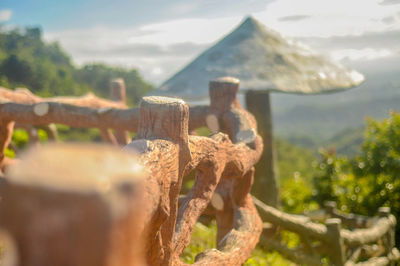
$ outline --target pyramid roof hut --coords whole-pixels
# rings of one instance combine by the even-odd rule
[[[274,160],[275,154],[273,145],[271,109],[269,92],[278,92],[304,94],[311,94],[332,92],[344,90],[357,86],[364,81],[364,76],[358,72],[345,67],[313,52],[305,46],[298,42],[283,37],[278,33],[266,27],[251,17],[247,17],[239,26],[212,47],[205,51],[185,67],[161,85],[158,90],[151,92],[154,94],[180,97],[190,101],[206,99],[208,95],[208,85],[210,80],[225,76],[231,76],[240,79],[240,90],[246,92],[245,96],[247,108],[256,118],[258,125],[258,130],[263,139],[264,147],[263,154],[256,168],[254,184],[252,193],[270,206],[279,207],[279,193]]]
[[[217,43],[205,51],[185,67],[162,84],[154,93],[182,97],[186,99],[200,99],[208,97],[208,81],[223,76],[232,76],[241,80],[241,90],[266,90],[290,93],[309,94],[339,91],[358,86],[364,79],[363,75],[354,70],[349,69],[315,53],[299,42],[282,37],[279,33],[266,27],[249,15],[239,26]]]

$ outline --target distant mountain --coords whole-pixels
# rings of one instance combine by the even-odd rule
[[[311,139],[313,143],[322,144],[328,144],[333,137],[348,128],[353,128],[365,126],[365,118],[370,117],[377,119],[383,118],[388,116],[391,110],[400,112],[400,62],[392,62],[387,59],[351,67],[357,67],[365,75],[366,81],[359,87],[346,91],[332,94],[306,95],[273,94],[272,99],[272,104],[274,124],[274,131],[277,136],[283,136],[289,139],[300,141],[307,143],[306,139]]]

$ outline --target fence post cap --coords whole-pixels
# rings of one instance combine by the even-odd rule
[[[378,213],[380,217],[385,217],[389,216],[391,211],[390,207],[381,207],[378,209]]]
[[[325,224],[326,224],[327,227],[335,227],[339,225],[341,225],[342,222],[341,221],[339,218],[329,218],[331,219],[327,219]]]
[[[86,144],[48,144],[41,147],[28,150],[21,158],[20,162],[9,169],[7,180],[13,183],[25,186],[39,187],[54,191],[60,191],[78,193],[96,193],[103,194],[121,186],[127,186],[134,185],[145,177],[145,170],[134,155],[123,153],[118,149],[104,145]]]
[[[241,106],[237,98],[237,94],[239,89],[240,80],[236,78],[232,77],[219,77],[221,78],[214,79],[209,82],[210,108],[223,112],[229,109],[234,106],[236,107]]]

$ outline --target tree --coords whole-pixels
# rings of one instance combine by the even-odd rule
[[[42,39],[42,33],[40,28],[36,27],[31,27],[24,30],[16,29],[8,31],[0,31],[0,86],[15,88],[16,87],[26,87],[35,93],[41,96],[70,95],[81,95],[90,91],[102,96],[108,98],[109,94],[109,83],[112,78],[123,78],[126,84],[128,103],[133,104],[138,103],[142,96],[153,88],[148,82],[144,81],[136,69],[126,69],[119,67],[113,67],[102,64],[92,64],[77,68],[72,64],[70,56],[64,52],[57,42],[51,43],[45,43]]]

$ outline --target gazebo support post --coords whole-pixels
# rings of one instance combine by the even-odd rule
[[[245,95],[247,110],[253,114],[257,121],[259,133],[263,139],[264,149],[261,159],[255,166],[255,176],[253,190],[254,195],[268,205],[277,208],[280,206],[279,188],[276,175],[276,169],[275,160],[276,156],[273,138],[272,116],[271,114],[270,93],[267,91],[260,91],[248,90]]]

